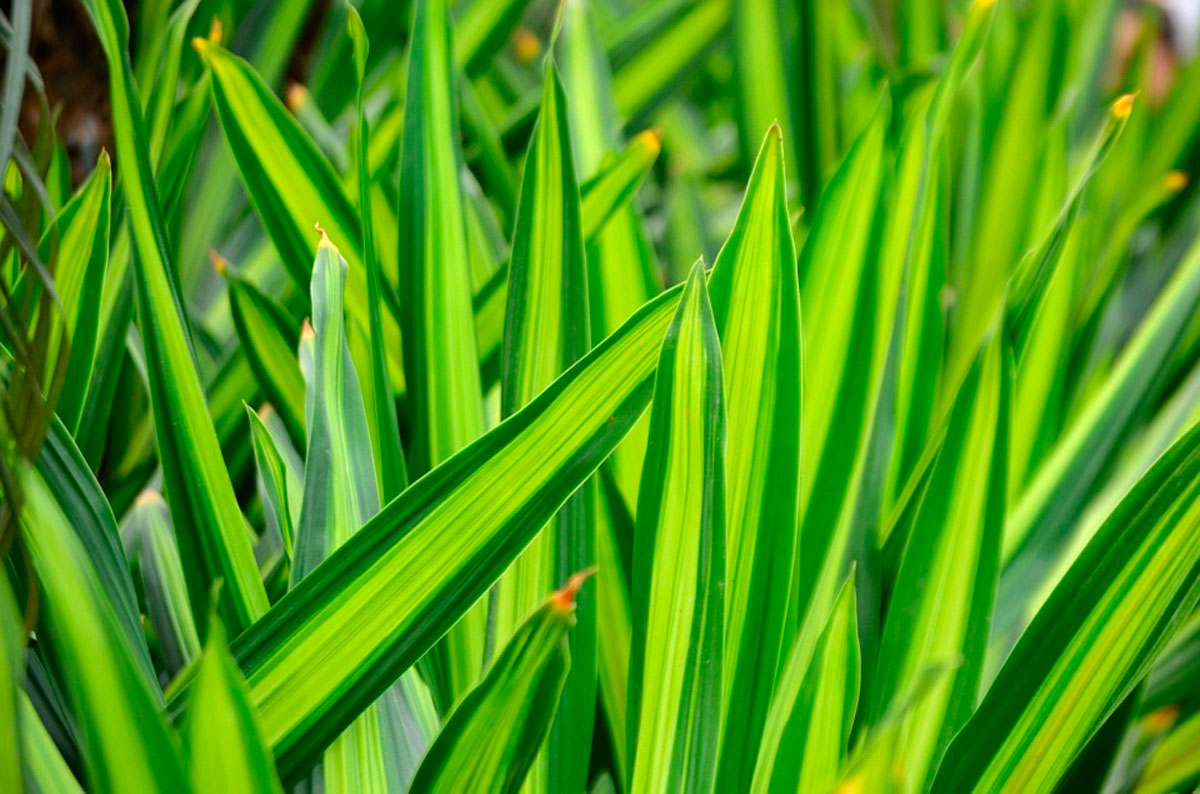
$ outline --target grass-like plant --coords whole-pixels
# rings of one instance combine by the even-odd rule
[[[1200,778],[1200,203],[1186,187],[1200,115],[1200,64],[1172,62],[1155,18],[1112,0],[823,2],[819,0],[422,0],[350,4],[141,2],[132,32],[122,0],[81,0],[105,56],[113,144],[77,187],[30,44],[34,3],[14,0],[3,28],[0,322],[0,792],[340,792],[1161,792],[1191,790]],[[18,133],[23,96],[41,120],[29,138]]]

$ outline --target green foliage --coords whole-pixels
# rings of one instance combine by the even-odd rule
[[[22,101],[52,119],[39,65],[29,58],[33,3],[16,0],[0,32],[6,54],[0,96],[0,559],[0,789],[7,791],[289,791],[759,792],[1182,791],[1200,783],[1200,207],[1184,172],[1200,160],[1200,64],[1172,53],[1156,19],[1113,0],[822,3],[817,0],[421,0],[341,4],[157,1],[138,4],[133,32],[119,0],[84,0],[103,52],[113,144],[71,184],[72,155],[47,122],[26,140]]]

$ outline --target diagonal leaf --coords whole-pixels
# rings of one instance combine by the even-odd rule
[[[630,714],[628,741],[633,792],[710,791],[716,773],[719,726],[713,715],[719,713],[722,690],[723,585],[725,574],[725,491],[724,468],[725,420],[720,343],[707,292],[702,261],[694,266],[664,341],[658,364],[648,446],[634,537],[633,624],[629,694]]]
[[[721,340],[728,405],[726,464],[726,566],[724,688],[722,706],[721,764],[717,790],[744,790],[751,782],[759,741],[785,647],[785,624],[792,584],[798,526],[801,431],[801,321],[794,248],[787,206],[782,130],[773,124],[764,139],[738,218],[715,263],[710,286],[714,314]]]
[[[659,346],[679,300],[678,288],[654,299],[525,407],[402,493],[273,607],[266,617],[233,643],[234,655],[250,681],[252,696],[285,780],[294,780],[314,764],[322,748],[437,641],[487,590],[539,530],[617,445],[648,403]],[[172,710],[178,712],[180,697],[172,697]],[[358,643],[341,642],[347,636],[362,638]]]
[[[567,642],[574,618],[575,599],[587,573],[574,575],[563,589],[555,593],[515,631],[481,682],[467,695],[446,722],[413,780],[411,792],[455,792],[474,790],[517,794],[546,739],[572,664]],[[496,741],[497,736],[506,737],[505,741]]]
[[[934,783],[934,792],[985,790],[1051,791],[1085,743],[1142,677],[1165,642],[1196,605],[1200,589],[1200,429],[1194,429],[1173,445],[1112,513],[1023,634],[976,711],[949,747]]]
[[[28,696],[23,692],[18,693],[19,700],[22,767],[30,788],[48,794],[83,794],[83,790],[38,715]],[[21,790],[19,786],[15,790]]]

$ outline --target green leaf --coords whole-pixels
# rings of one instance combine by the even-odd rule
[[[526,406],[402,493],[272,608],[268,615],[233,643],[234,656],[250,681],[252,696],[285,780],[294,780],[314,764],[321,750],[465,614],[619,442],[648,403],[658,350],[680,295],[675,288],[652,301]],[[362,638],[358,643],[340,642],[346,636]],[[470,534],[453,530],[470,525]]]
[[[929,484],[917,509],[890,598],[873,685],[870,721],[876,725],[900,704],[911,698],[930,670],[956,665],[951,674],[941,677],[903,718],[899,750],[905,759],[903,774],[905,790],[924,790],[946,745],[973,710],[981,678],[997,578],[1006,493],[1007,445],[1011,371],[998,332],[979,354],[956,397]]]
[[[100,302],[109,253],[110,201],[110,159],[102,150],[96,166],[88,180],[64,207],[39,244],[39,255],[45,261],[51,261],[52,248],[55,253],[55,286],[63,312],[61,321],[51,333],[54,341],[65,334],[70,339],[70,350],[64,382],[55,410],[72,435],[76,434],[93,371],[97,342]],[[51,340],[49,350],[57,350],[60,345]],[[47,361],[47,371],[53,371],[53,365]]]
[[[303,491],[301,468],[297,463],[286,458],[280,448],[280,442],[285,441],[274,437],[262,413],[256,413],[247,405],[246,409],[251,432],[251,441],[255,457],[257,477],[257,488],[262,504],[268,531],[278,534],[286,556],[290,562],[294,555],[295,525],[299,518]],[[268,418],[274,411],[267,412],[270,406],[266,405],[262,408]]]
[[[650,423],[650,436],[634,534],[633,625],[629,694],[630,714],[627,752],[632,762],[632,792],[709,791],[716,775],[720,705],[722,695],[723,587],[725,576],[725,410],[721,369],[722,353],[701,262],[696,262],[665,338],[659,360]]]
[[[408,67],[399,195],[400,292],[405,299],[402,336],[412,425],[408,465],[414,476],[421,476],[483,434],[485,427],[475,339],[464,204],[459,177],[462,160],[458,145],[458,113],[453,73],[453,44],[445,0],[429,0],[416,5]],[[431,658],[428,671],[439,707],[444,714],[473,685],[481,672],[486,626],[485,605],[481,604],[453,629]]]
[[[525,161],[510,265],[501,384],[501,414],[506,417],[530,401],[581,356],[589,347],[587,276],[579,194],[567,113],[567,98],[552,59],[545,60],[543,107]],[[595,563],[594,485],[587,485],[566,504],[545,532],[537,536],[497,585],[490,616],[496,645],[504,645],[555,582]],[[596,699],[596,610],[593,598],[583,598],[576,612],[577,626],[568,640],[573,663],[545,753],[536,760],[529,782],[530,789],[571,792],[585,788]]]
[[[668,26],[657,32],[656,36],[614,75],[613,90],[619,114],[624,118],[638,117],[675,82],[679,80],[688,67],[709,51],[713,42],[727,27],[732,13],[731,0],[703,0],[694,4]]]
[[[976,711],[950,745],[934,783],[934,792],[989,790],[1051,791],[1085,743],[1142,677],[1165,642],[1196,605],[1200,589],[1200,429],[1193,429],[1170,449],[1112,513],[1023,634]]]
[[[585,242],[590,247],[608,235],[613,228],[622,226],[622,217],[613,218],[649,171],[659,152],[659,137],[651,131],[637,135],[620,154],[605,165],[599,173],[581,186],[581,221]],[[648,272],[653,266],[650,244],[643,229],[635,228],[621,236],[622,245],[619,251],[614,250],[604,262],[619,261],[623,274],[632,264],[644,274],[638,278],[644,283],[645,298],[637,299],[643,290],[623,290],[611,298],[596,298],[620,306],[606,312],[604,329],[614,330],[658,290]],[[500,268],[473,295],[476,343],[484,373],[492,369],[492,360],[498,359],[503,341],[504,314],[507,301],[507,268]],[[601,259],[588,255],[589,285]],[[636,477],[632,489],[631,499],[636,501]],[[621,259],[627,255],[637,256],[636,261]],[[593,300],[592,315],[597,316]],[[599,274],[597,279],[607,279],[605,275]],[[641,452],[637,456],[639,472]]]
[[[775,0],[745,0],[733,3],[733,41],[734,61],[737,74],[738,123],[742,157],[747,164],[755,158],[754,143],[764,131],[776,124],[792,153],[798,153],[798,131],[793,121],[793,98],[790,86],[794,83],[792,53],[785,45],[788,29],[783,20],[783,6]],[[786,175],[795,190],[800,185],[795,161],[786,162]]]
[[[346,3],[348,30],[354,46],[357,87],[357,150],[360,216],[362,231],[362,246],[367,274],[370,366],[365,370],[369,388],[363,395],[371,409],[368,420],[381,494],[384,500],[390,500],[407,486],[407,478],[391,384],[387,370],[385,333],[382,316],[383,295],[381,264],[377,253],[371,210],[371,185],[368,152],[369,135],[363,88],[369,45],[365,29],[356,8]]]
[[[803,442],[801,452],[801,526],[792,600],[798,626],[808,608],[826,612],[837,586],[851,523],[858,501],[866,448],[871,430],[897,297],[887,291],[899,285],[880,270],[883,259],[868,255],[882,175],[884,137],[890,108],[885,96],[866,130],[861,134],[824,190],[799,259],[799,268],[805,355],[804,365]]]
[[[61,421],[53,420],[37,461],[38,474],[50,490],[58,507],[65,516],[94,568],[124,635],[147,682],[156,682],[141,622],[135,591],[117,525],[104,492]]]
[[[22,701],[26,699],[22,687],[24,676],[25,627],[7,578],[0,582],[0,785],[6,791],[16,792],[24,790],[22,780],[22,758],[27,756],[30,743],[24,736],[29,727],[23,722]]]
[[[47,794],[83,794],[83,790],[41,721],[29,697],[23,692],[18,692],[21,745],[21,764],[30,789]],[[18,784],[14,791],[22,790]]]
[[[458,45],[458,61],[468,73],[476,73],[484,70],[514,30],[530,0],[472,0],[458,7],[454,27]]]
[[[1133,790],[1136,794],[1166,794],[1170,792],[1184,790],[1200,776],[1200,714],[1195,714],[1174,728],[1154,749]]]
[[[446,722],[414,778],[411,792],[458,792],[470,790],[518,793],[547,737],[572,663],[567,641],[574,619],[575,598],[588,573],[573,575],[569,583],[529,616],[509,640],[481,682],[467,695]]]
[[[721,764],[716,790],[743,790],[750,784],[761,733],[785,647],[785,624],[792,585],[798,526],[801,431],[801,322],[794,247],[787,208],[782,129],[772,125],[764,139],[738,218],[716,261],[710,283],[714,315],[721,340],[727,395],[726,501],[725,648],[723,679]]]
[[[331,165],[254,69],[245,61],[205,39],[195,39],[194,43],[211,75],[213,100],[223,131],[250,199],[288,274],[299,289],[307,289],[316,248],[311,231],[314,223],[322,226],[350,262],[347,305],[356,322],[363,328],[369,328],[369,303],[361,221]],[[384,319],[390,349],[395,357],[399,350],[396,322],[390,311]],[[400,362],[398,356],[389,362],[399,374]]]
[[[643,218],[631,196],[658,156],[661,141],[655,130],[637,134],[620,155],[612,155],[622,144],[608,58],[594,26],[594,3],[570,2],[562,7],[556,57],[569,98],[568,114],[579,174],[594,174],[583,186],[582,216],[587,247],[586,257],[590,331],[593,338],[604,338],[661,289],[655,270],[654,254]],[[627,693],[632,626],[627,569],[620,556],[618,534],[632,536],[632,520],[617,528],[636,505],[648,429],[648,416],[642,417],[610,457],[611,480],[619,490],[603,487],[595,500],[596,561],[598,568],[596,587],[599,691],[609,731],[617,779],[628,785],[627,730]]]
[[[806,626],[794,644],[780,678],[767,720],[750,790],[755,793],[827,791],[835,782],[846,753],[859,695],[860,652],[857,634],[857,616],[854,580],[852,575],[843,585],[818,636],[814,636],[817,625]]]
[[[37,574],[45,629],[38,636],[53,648],[59,676],[79,722],[88,786],[97,791],[187,791],[187,784],[174,741],[162,717],[156,695],[140,669],[85,550],[43,479],[27,465],[18,464],[17,474],[25,500],[21,515],[24,542]]]
[[[1150,395],[1200,301],[1200,244],[1192,248],[1145,316],[1100,387],[1090,397],[1044,459],[1010,513],[1006,523],[1003,550],[1004,561],[1009,564],[1028,543],[1024,553],[1036,562],[1046,556],[1039,544],[1054,543],[1079,510],[1118,441],[1138,415],[1138,409]]]
[[[196,369],[194,351],[183,303],[168,252],[167,239],[150,164],[148,143],[129,59],[128,24],[123,6],[114,0],[88,0],[85,4],[96,26],[107,58],[116,152],[126,178],[122,180],[134,246],[135,282],[141,334],[146,356],[152,408],[165,489],[179,539],[193,610],[205,609],[209,586],[217,577],[224,578],[222,613],[235,628],[245,627],[266,611],[268,604],[241,516]]]
[[[263,393],[282,419],[292,440],[300,444],[305,438],[304,381],[295,356],[300,327],[284,309],[265,295],[248,281],[235,275],[222,259],[217,258],[218,268],[227,276],[229,304],[233,325],[245,356]]]
[[[313,270],[312,300],[314,329],[312,366],[308,379],[307,407],[309,431],[304,473],[303,499],[296,528],[295,549],[291,567],[291,583],[293,588],[379,511],[379,497],[362,394],[345,336],[343,295],[347,264],[327,238],[322,236]],[[349,727],[325,752],[323,764],[324,787],[328,791],[389,790],[389,748],[396,752],[386,733],[389,718],[383,712],[394,705],[386,699],[362,712]],[[429,712],[426,724],[434,722],[431,702],[398,704]],[[416,766],[415,757],[395,761],[404,766]],[[402,788],[407,781],[395,781],[395,788]]]
[[[186,583],[167,506],[158,492],[147,490],[142,493],[122,524],[121,535],[131,562],[136,564],[145,597],[147,611],[168,675],[173,677],[200,653],[200,644],[186,588]]]
[[[187,726],[183,737],[189,765],[192,790],[199,794],[272,792],[277,794],[282,791],[271,757],[263,742],[248,695],[246,683],[229,654],[223,624],[214,616],[209,622],[209,635],[191,692]]]

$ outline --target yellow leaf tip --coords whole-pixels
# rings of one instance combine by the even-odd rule
[[[550,600],[552,604],[564,612],[568,612],[574,609],[576,598],[583,585],[597,570],[596,566],[591,566],[572,575],[561,589],[552,594]]]
[[[289,110],[294,114],[304,107],[310,94],[304,85],[294,81],[289,83],[285,93],[285,102]]]
[[[1137,94],[1135,92],[1122,95],[1115,100],[1111,108],[1111,112],[1113,117],[1118,120],[1122,120],[1128,118],[1132,110]]]
[[[996,0],[976,0],[973,4],[973,9],[977,11],[984,11],[989,9],[995,5]]]
[[[135,504],[141,506],[163,503],[163,498],[158,492],[152,489],[145,489],[136,497]]]
[[[325,230],[319,222],[314,224],[316,231],[320,234],[319,247],[326,247],[335,251],[336,251],[336,246],[334,246]]]
[[[197,36],[192,39],[192,45],[195,50],[202,55],[205,54],[210,43],[208,40],[203,37]]]
[[[519,27],[513,34],[512,40],[513,50],[516,57],[520,62],[527,65],[533,63],[541,51],[541,45],[535,34],[527,28]]]
[[[657,128],[650,128],[639,133],[638,138],[649,152],[656,157],[661,152],[662,140],[662,132]]]
[[[223,39],[223,26],[218,16],[214,15],[211,21],[208,36],[208,40],[213,44],[220,45]]]
[[[1189,181],[1189,177],[1184,171],[1174,170],[1168,173],[1163,180],[1166,188],[1173,193],[1181,192],[1187,185]]]
[[[302,324],[300,336],[300,341],[303,342],[311,340],[315,337],[315,332],[309,318],[305,318]]]
[[[266,421],[275,413],[275,409],[271,403],[265,401],[259,408],[256,413],[261,420]]]

